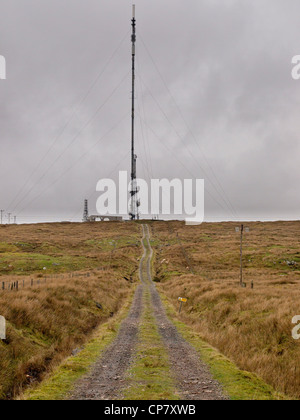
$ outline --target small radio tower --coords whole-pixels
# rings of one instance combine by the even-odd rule
[[[132,120],[131,131],[132,135],[131,140],[131,192],[130,190],[131,198],[131,208],[129,216],[130,216],[131,220],[139,220],[139,213],[138,209],[140,205],[140,203],[137,196],[138,192],[137,183],[137,156],[135,153],[135,58],[136,28],[135,9],[135,5],[133,5],[132,31],[131,41],[132,43]]]
[[[87,198],[85,201],[84,199],[84,209],[83,218],[83,222],[88,222],[89,220],[88,202]]]

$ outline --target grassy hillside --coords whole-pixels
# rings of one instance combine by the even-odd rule
[[[22,388],[39,380],[50,370],[54,368],[61,360],[83,345],[89,338],[96,327],[117,313],[132,293],[137,276],[138,260],[140,256],[140,230],[138,224],[104,223],[102,224],[61,224],[0,227],[0,283],[5,282],[7,290],[0,290],[0,314],[6,318],[8,323],[7,340],[0,343],[0,399],[6,399],[17,395]],[[19,280],[19,291],[7,291],[8,285]],[[34,286],[30,287],[33,279]]]
[[[245,281],[248,287],[244,289],[239,287],[239,235],[235,231],[236,224],[229,223],[217,224],[204,224],[200,226],[186,226],[182,223],[176,222],[166,223],[158,222],[152,224],[153,244],[156,253],[155,272],[155,279],[159,284],[159,289],[178,310],[177,297],[183,296],[189,299],[179,318],[188,325],[204,339],[236,363],[240,368],[257,374],[277,390],[296,398],[300,398],[300,342],[293,340],[291,333],[293,327],[291,319],[300,312],[300,222],[260,223],[249,223],[250,233],[245,233],[244,248]],[[249,287],[253,280],[254,290]]]
[[[178,222],[152,222],[152,244],[155,254],[153,265],[154,279],[170,304],[178,311],[177,297],[183,296],[189,299],[178,319],[191,327],[192,331],[233,361],[243,370],[255,373],[281,393],[300,399],[300,342],[292,340],[292,317],[300,313],[300,223],[249,223],[250,233],[245,233],[244,256],[246,290],[239,287],[239,235],[235,231],[236,223],[204,224],[198,227],[187,226]],[[0,342],[0,398],[5,399],[18,395],[21,389],[38,381],[74,351],[80,349],[92,336],[93,332],[121,309],[132,295],[137,277],[138,260],[141,256],[141,230],[139,224],[123,223],[94,224],[53,224],[0,227],[0,287],[5,282],[5,290],[0,290],[0,314],[8,320],[8,334],[6,342]],[[19,280],[19,290],[8,291],[8,285]],[[255,289],[249,288],[253,280]]]

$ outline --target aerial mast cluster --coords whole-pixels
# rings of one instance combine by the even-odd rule
[[[133,5],[132,30],[131,43],[132,41],[132,107],[131,130],[131,192],[130,190],[131,197],[131,207],[129,216],[131,220],[139,220],[139,208],[140,204],[138,198],[137,175],[137,156],[135,153],[135,60],[136,50],[135,46],[136,42],[136,26],[135,9],[135,5]]]

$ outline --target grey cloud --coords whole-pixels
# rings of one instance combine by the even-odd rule
[[[298,42],[300,33],[298,22],[300,3],[296,0],[226,0],[222,1],[176,0],[137,0],[138,37],[137,150],[139,157],[139,175],[148,175],[147,167],[152,167],[153,177],[205,177],[207,186],[206,219],[232,217],[225,204],[219,182],[241,218],[298,218],[299,151],[298,126],[300,83],[291,79],[291,57],[300,53]],[[110,176],[116,178],[118,169],[129,169],[130,123],[130,38],[131,0],[2,0],[0,23],[0,54],[6,56],[8,79],[0,82],[1,102],[0,120],[1,128],[0,207],[19,215],[20,221],[80,217],[84,198],[91,197],[90,206],[94,210],[96,195],[95,188],[98,178]],[[9,205],[76,109],[76,114],[18,198]],[[127,37],[86,100],[78,107],[79,102],[127,32]],[[125,76],[124,81],[78,138],[74,139]],[[71,142],[73,143],[51,169],[47,170]],[[182,119],[180,111],[191,129],[198,145]],[[167,117],[161,113],[151,95],[155,98]],[[117,126],[103,140],[99,141],[115,124]],[[152,58],[166,84],[166,88],[153,63]],[[152,60],[147,54],[143,42],[151,52]],[[143,82],[150,88],[151,94],[145,88]],[[179,112],[173,98],[180,107]],[[141,130],[140,115],[143,121]]]

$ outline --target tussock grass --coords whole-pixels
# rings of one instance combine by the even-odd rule
[[[137,280],[138,259],[141,251],[137,245],[140,235],[139,227],[134,224],[105,223],[101,224],[57,224],[25,226],[11,226],[0,229],[0,282],[10,282],[19,279],[20,283],[25,279],[27,285],[18,291],[0,291],[0,314],[7,319],[7,342],[0,342],[0,399],[8,399],[17,396],[25,387],[33,385],[42,379],[75,349],[83,346],[98,326],[108,320],[121,309],[133,292],[134,286],[133,282]],[[43,283],[45,272],[32,263],[34,256],[62,262],[58,265],[51,265],[47,271],[47,284]],[[20,266],[12,263],[8,275],[1,265],[7,258],[8,251],[16,261],[23,260],[26,275],[20,275]],[[28,286],[32,277],[29,273],[36,279],[41,278],[41,284],[32,288]],[[116,245],[108,249],[109,241],[115,241]],[[97,245],[99,241],[106,244],[103,249]],[[102,304],[102,310],[96,307],[96,303]],[[89,279],[84,275],[88,269]]]
[[[113,341],[116,337],[122,320],[126,317],[132,302],[132,297],[117,315],[101,326],[93,333],[91,338],[78,355],[68,357],[59,367],[55,369],[53,373],[49,374],[43,382],[34,387],[29,388],[25,393],[21,395],[20,399],[25,400],[31,400],[54,401],[67,399],[69,394],[72,392],[78,380],[90,372],[94,364],[106,349]]]
[[[218,380],[227,396],[232,400],[286,400],[289,398],[275,391],[271,386],[267,384],[259,377],[255,374],[239,369],[234,363],[207,343],[203,341],[200,334],[195,333],[194,329],[181,322],[179,314],[175,310],[174,306],[170,304],[165,296],[161,296],[167,310],[167,314],[183,337],[192,344],[199,354],[203,362],[207,364],[214,378]]]
[[[209,224],[190,227],[178,222],[169,223],[153,223],[152,228],[156,239],[160,241],[156,248],[156,276],[160,278],[159,288],[167,297],[169,302],[177,309],[177,297],[182,296],[189,298],[180,316],[180,320],[191,327],[199,336],[233,361],[241,369],[256,374],[278,391],[294,398],[300,399],[300,343],[292,338],[291,331],[293,327],[291,321],[294,316],[300,313],[300,234],[300,222],[249,223],[250,233],[245,234],[244,247],[245,281],[248,285],[247,289],[241,289],[238,284],[239,280],[239,235],[235,233],[235,223]],[[177,232],[196,272],[192,275],[174,238]],[[250,290],[250,282],[254,280],[254,290]]]

